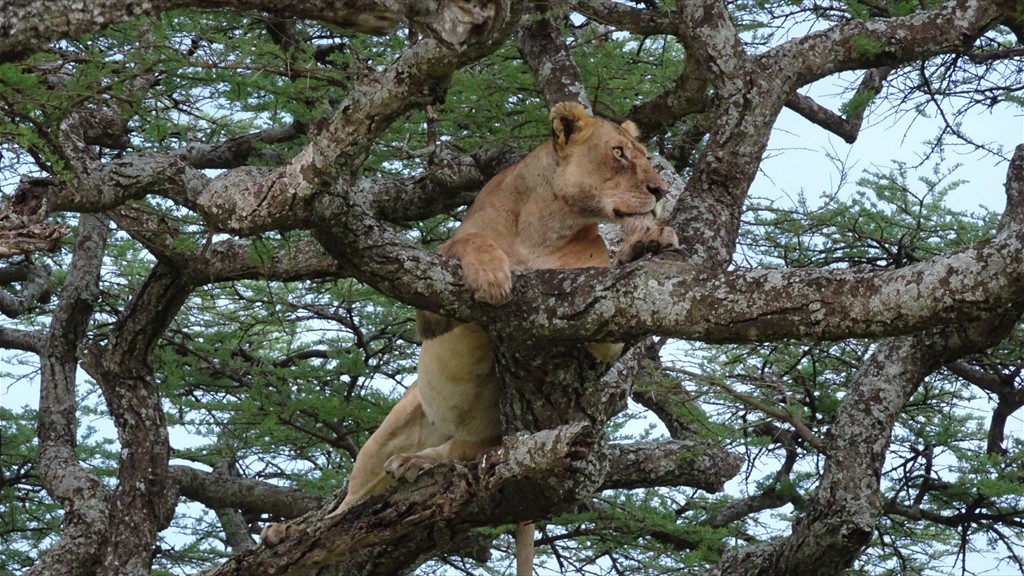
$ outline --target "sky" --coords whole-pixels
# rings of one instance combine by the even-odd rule
[[[897,160],[912,166],[920,164],[930,147],[923,143],[934,138],[941,126],[939,118],[920,116],[912,112],[896,115],[876,105],[869,113],[858,139],[851,145],[787,109],[783,111],[770,140],[760,172],[750,190],[753,197],[795,197],[801,190],[811,199],[833,189],[840,181],[839,170],[829,155],[845,160],[851,175],[846,184],[850,187],[865,170],[890,168]],[[964,153],[963,147],[949,146],[946,150],[943,165],[962,164],[955,173],[956,178],[966,180],[966,184],[949,196],[947,202],[952,208],[974,211],[981,206],[1000,212],[1005,204],[1004,184],[1007,165],[1006,159],[976,152]],[[1015,146],[1024,142],[1024,112],[1004,104],[988,110],[979,109],[963,118],[962,131],[974,138],[1002,147],[1006,158],[1011,155]],[[832,96],[839,77],[824,80],[803,91],[835,111],[843,100]],[[927,160],[916,173],[930,176],[936,158]]]

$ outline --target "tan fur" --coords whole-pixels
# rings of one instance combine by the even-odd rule
[[[497,305],[509,300],[513,269],[608,267],[610,262],[608,250],[597,229],[601,221],[628,223],[633,232],[615,261],[622,264],[643,255],[643,249],[656,251],[677,244],[673,230],[653,225],[655,206],[667,185],[653,168],[631,122],[620,125],[589,115],[578,103],[560,103],[551,110],[552,140],[538,147],[523,160],[498,174],[483,188],[461,224],[439,253],[460,261],[466,285],[478,300]],[[419,328],[425,336],[419,360],[417,379],[359,453],[350,478],[347,496],[333,514],[338,514],[368,495],[382,492],[395,478],[414,479],[421,471],[445,459],[473,460],[483,451],[500,443],[501,425],[499,404],[500,384],[495,371],[491,339],[481,327],[471,324],[447,323],[426,312],[418,315]],[[532,564],[532,524],[517,526],[517,574],[529,575]],[[618,355],[621,345],[594,344],[591,351],[602,360],[611,361]]]

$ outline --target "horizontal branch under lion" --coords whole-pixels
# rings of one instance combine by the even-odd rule
[[[318,230],[317,238],[350,274],[400,301],[460,319],[480,322],[500,332],[514,334],[529,328],[531,339],[613,341],[653,334],[712,342],[742,342],[808,338],[837,339],[908,334],[952,322],[966,321],[994,313],[1024,298],[1024,231],[1019,229],[960,251],[901,269],[745,269],[706,274],[688,264],[660,258],[617,269],[547,270],[518,274],[513,283],[513,301],[500,307],[474,302],[462,284],[455,263],[419,249],[384,226],[360,225],[358,234],[338,228]]]

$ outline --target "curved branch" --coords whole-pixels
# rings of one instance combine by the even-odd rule
[[[888,67],[867,70],[860,85],[850,100],[867,98],[862,107],[843,117],[822,106],[809,97],[795,92],[786,102],[786,106],[811,122],[818,125],[842,138],[847,144],[853,144],[859,135],[868,103],[881,89],[887,77],[894,68]]]
[[[0,313],[10,318],[16,318],[41,303],[47,302],[50,297],[50,270],[48,266],[29,262],[0,268],[0,286],[17,282],[21,284],[17,295],[4,291],[0,291]]]
[[[228,230],[247,229],[250,233],[281,228],[282,223],[294,222],[296,213],[309,215],[319,211],[313,206],[341,177],[346,179],[358,170],[371,143],[399,116],[417,106],[429,104],[457,69],[495,50],[509,35],[523,7],[522,3],[506,1],[498,2],[496,21],[486,35],[468,47],[457,47],[429,39],[423,40],[404,52],[393,65],[355,85],[319,134],[288,164],[268,174],[249,167],[233,170],[215,178],[196,201],[207,210],[204,214],[212,225]]]

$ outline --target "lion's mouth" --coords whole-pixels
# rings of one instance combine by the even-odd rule
[[[617,209],[613,209],[613,214],[616,219],[622,219],[645,216],[648,215],[653,215],[653,210],[642,212],[627,212]]]
[[[655,207],[650,210],[639,212],[629,212],[618,209],[613,209],[613,213],[615,220],[621,220],[635,218],[642,218],[651,217],[656,218],[658,215],[658,207],[656,204]]]

